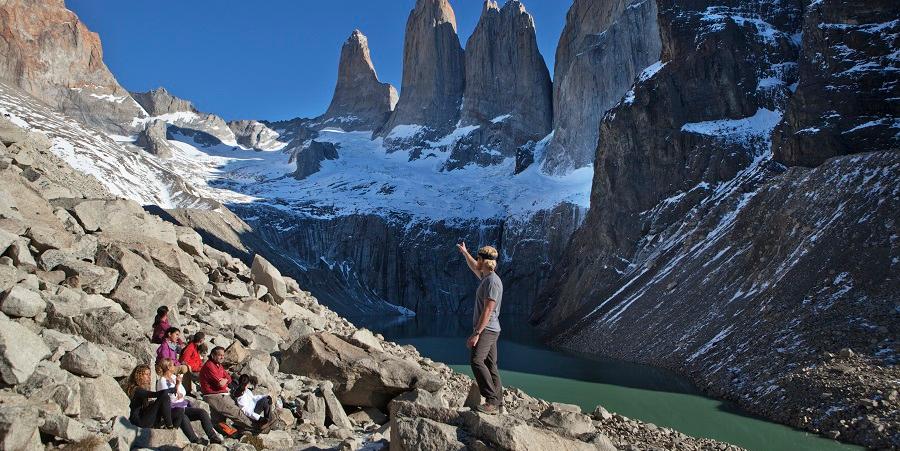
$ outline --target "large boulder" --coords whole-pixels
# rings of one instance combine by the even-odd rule
[[[82,235],[74,238],[67,246],[59,248],[53,248],[43,251],[39,257],[39,264],[41,269],[45,271],[52,271],[60,265],[66,262],[80,260],[93,261],[97,250],[98,240],[94,235]]]
[[[40,334],[45,343],[53,352],[49,359],[53,361],[58,361],[66,353],[73,350],[81,344],[85,342],[84,338],[52,329],[43,329]]]
[[[15,317],[23,317],[32,318],[45,310],[46,304],[40,294],[27,288],[24,285],[20,284],[14,287],[4,294],[0,305],[0,311],[7,315]]]
[[[329,380],[320,385],[319,390],[320,393],[325,402],[327,419],[340,428],[353,428],[352,423],[348,417],[343,407],[333,392],[333,385]]]
[[[7,384],[13,385],[25,382],[33,373],[37,364],[45,357],[50,356],[50,351],[40,337],[27,328],[13,321],[4,318],[0,316],[0,379]]]
[[[19,239],[19,236],[6,231],[7,230],[0,229],[0,256],[7,250],[7,248]]]
[[[13,266],[0,265],[0,290],[5,291],[11,289],[19,282],[23,280],[27,277],[27,273],[23,272]]]
[[[278,307],[259,300],[249,300],[241,303],[240,310],[248,313],[261,322],[264,328],[258,328],[258,332],[264,332],[265,329],[275,334],[282,340],[289,338],[288,330],[284,323],[284,316]]]
[[[292,300],[288,300],[279,305],[285,317],[293,322],[299,320],[316,330],[322,330],[325,328],[326,322],[324,317],[300,305]]]
[[[291,435],[287,431],[279,430],[274,430],[267,433],[258,435],[257,438],[264,449],[289,449],[293,447],[294,441]]]
[[[185,291],[170,279],[159,269],[122,245],[116,244],[109,244],[99,249],[96,262],[101,265],[117,269],[120,274],[120,281],[110,297],[120,303],[124,309],[139,321],[149,324],[159,306],[165,304],[175,311],[178,303]]]
[[[48,310],[48,326],[63,332],[82,337],[94,343],[106,345],[139,357],[143,360],[149,360],[153,357],[152,350],[148,349],[148,339],[146,335],[149,326],[143,326],[118,306],[93,308],[75,312],[58,312],[52,303]]]
[[[287,296],[287,288],[281,273],[273,265],[260,255],[256,254],[252,263],[251,270],[251,277],[254,282],[267,288],[269,293],[274,297],[277,302],[282,303]]]
[[[27,405],[6,405],[0,404],[0,449],[7,451],[30,450],[40,450],[44,449],[40,439],[38,411],[36,407]]]
[[[34,272],[38,267],[37,263],[29,248],[30,242],[31,241],[23,237],[19,237],[8,246],[5,255],[9,256],[13,261],[13,264],[20,269],[30,273]],[[0,247],[2,247],[2,243],[0,243]]]
[[[48,413],[42,416],[42,421],[39,430],[43,433],[70,442],[79,442],[87,439],[93,435],[90,432],[84,424],[76,420],[59,413]]]
[[[71,416],[77,416],[81,414],[81,387],[79,378],[64,370],[56,362],[42,361],[36,367],[30,378],[22,384],[16,385],[16,390],[34,403],[44,403],[51,402],[56,404],[60,407],[63,414]]]
[[[470,411],[460,413],[461,424],[468,432],[495,448],[513,451],[540,450],[550,450],[597,451],[596,446],[591,444],[568,438],[557,434],[551,431],[529,425],[523,420],[509,415],[485,415]]]
[[[117,416],[127,416],[129,412],[129,399],[117,382],[111,376],[104,374],[96,378],[84,378],[80,380],[81,398],[81,417],[104,421]]]
[[[299,339],[283,354],[280,371],[334,382],[334,391],[344,405],[385,408],[391,399],[404,392],[418,388],[433,392],[439,390],[443,385],[439,378],[425,371],[416,364],[396,357],[384,352],[364,350],[330,333],[322,332]]]
[[[63,356],[60,362],[62,368],[76,375],[90,377],[98,377],[104,374],[117,378],[127,376],[137,364],[137,360],[130,354],[108,346],[97,345],[90,342],[84,342]]]
[[[87,232],[100,232],[103,238],[107,241],[137,244],[146,242],[150,240],[156,240],[177,246],[177,236],[174,225],[146,213],[138,203],[130,200],[87,200],[76,205],[72,210]]]
[[[90,377],[94,378],[106,373],[108,364],[106,356],[103,349],[92,343],[88,342],[84,342],[73,350],[65,354],[59,362],[62,368],[76,375]]]
[[[391,430],[390,451],[408,451],[424,449],[435,450],[462,451],[470,449],[462,440],[466,434],[460,428],[425,418],[418,418],[402,417],[397,420]]]
[[[301,419],[308,423],[322,427],[324,430],[327,415],[326,414],[326,404],[324,398],[313,393],[305,393],[300,398],[303,402],[303,406],[301,412]]]
[[[141,428],[132,424],[126,417],[122,416],[114,419],[112,432],[113,442],[117,445],[117,449],[126,450],[143,448],[156,449],[166,449],[173,447],[180,449],[186,446],[190,443],[183,433],[178,429],[155,429]]]
[[[576,436],[587,433],[594,433],[596,429],[593,424],[590,417],[578,411],[558,408],[552,405],[551,407],[541,414],[540,421],[546,425],[552,428],[570,433]]]
[[[129,247],[148,259],[174,282],[189,292],[198,295],[203,294],[209,278],[189,254],[176,245],[160,242],[153,242],[149,244],[133,245]]]
[[[88,293],[108,294],[115,288],[118,281],[119,274],[115,269],[103,267],[81,260],[69,260],[57,266],[56,269],[63,271],[67,277],[77,276],[81,285],[81,289]]]
[[[268,369],[268,362],[264,362],[261,358],[255,356],[248,359],[242,367],[240,373],[249,375],[254,377],[257,379],[258,385],[276,393],[280,390],[280,385],[278,381]],[[268,360],[269,356],[265,356]]]
[[[381,342],[369,329],[362,328],[357,330],[350,335],[349,341],[354,344],[365,349],[369,349],[379,351],[385,351]]]

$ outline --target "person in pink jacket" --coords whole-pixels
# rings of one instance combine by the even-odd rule
[[[189,394],[192,394],[193,389],[192,384],[192,375],[189,367],[181,361],[179,357],[181,350],[179,345],[180,331],[177,327],[169,327],[166,331],[163,342],[159,346],[156,353],[156,364],[165,359],[170,359],[175,363],[174,372],[177,375],[184,375],[183,383]]]

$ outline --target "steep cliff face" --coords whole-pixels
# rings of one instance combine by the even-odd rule
[[[774,135],[774,151],[777,160],[789,165],[815,166],[834,156],[890,148],[900,148],[900,86],[898,82],[900,37],[900,3],[888,0],[862,1],[829,1],[811,2],[806,11],[802,31],[802,53],[799,63],[800,80],[782,123]]]
[[[466,83],[460,125],[480,127],[454,145],[446,165],[447,169],[456,169],[472,162],[483,164],[495,163],[499,159],[515,155],[516,149],[529,142],[536,143],[548,134],[552,126],[552,84],[548,70],[537,46],[534,21],[521,2],[516,0],[508,1],[501,9],[496,1],[485,1],[478,25],[466,45]]]
[[[359,30],[355,30],[343,45],[340,58],[337,83],[332,100],[327,111],[321,119],[322,126],[337,126],[345,130],[377,130],[384,124],[397,102],[398,96],[394,87],[387,83],[381,83],[378,79],[370,54],[367,37]]]
[[[500,273],[506,285],[504,315],[519,318],[527,316],[532,307],[533,294],[539,291],[562,254],[565,242],[582,220],[584,210],[568,203],[522,218],[462,221],[458,222],[439,221],[433,222],[413,221],[402,215],[387,217],[371,214],[348,215],[333,219],[299,215],[273,208],[234,204],[228,206],[248,222],[259,235],[274,246],[285,260],[294,263],[289,273],[334,309],[351,317],[372,314],[383,314],[409,310],[421,315],[470,313],[475,280],[454,247],[462,239],[471,247],[489,243],[495,245],[501,253]],[[383,306],[392,304],[399,306],[393,311],[386,311]]]
[[[142,109],[118,83],[103,62],[102,49],[98,35],[90,31],[65,5],[63,0],[36,1],[32,0],[9,0],[0,3],[0,79],[22,90],[60,111],[87,124],[105,130],[122,133],[132,129],[127,125],[132,118],[146,116]]]
[[[896,242],[896,220],[889,219],[898,202],[896,145],[883,141],[877,152],[831,160],[814,170],[796,168],[788,171],[773,161],[772,138],[785,112],[806,110],[797,87],[831,75],[808,75],[797,68],[802,56],[816,53],[799,34],[822,11],[792,0],[772,2],[741,1],[719,6],[670,0],[659,1],[659,22],[663,53],[660,61],[642,72],[630,92],[602,119],[590,209],[543,293],[533,319],[547,329],[556,344],[569,349],[636,360],[668,367],[690,375],[712,393],[735,400],[747,408],[780,421],[874,447],[895,446],[897,418],[889,407],[863,411],[858,399],[871,399],[886,388],[897,357],[895,298],[900,251]],[[863,355],[851,365],[872,379],[823,378],[819,369],[849,365],[831,357],[847,346]],[[843,94],[838,88],[812,105],[841,103]],[[827,399],[811,394],[826,391],[841,394]],[[837,155],[828,147],[816,150],[819,156]],[[882,132],[873,126],[872,144]],[[868,44],[880,49],[881,40],[871,39]],[[883,69],[891,73],[890,62],[882,59]],[[844,37],[861,46],[852,32]]]
[[[404,48],[402,87],[399,100],[393,113],[377,135],[391,139],[398,144],[403,141],[403,133],[390,134],[399,126],[418,125],[424,127],[415,137],[418,141],[437,138],[448,133],[458,121],[465,81],[465,57],[457,35],[455,14],[448,0],[418,0],[407,21]]]
[[[604,113],[618,102],[640,72],[659,59],[661,48],[657,22],[657,2],[653,0],[576,0],[571,7],[557,48],[553,90],[554,136],[545,153],[543,169],[551,173],[559,173],[592,164],[599,134],[599,125]]]

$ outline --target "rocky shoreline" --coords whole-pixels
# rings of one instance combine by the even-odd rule
[[[127,423],[128,399],[119,384],[135,364],[151,362],[155,353],[146,336],[154,310],[162,300],[176,313],[172,321],[187,332],[204,331],[212,344],[227,347],[226,359],[234,372],[256,375],[260,387],[279,399],[276,427],[266,434],[251,435],[206,449],[419,449],[426,443],[429,449],[740,449],[732,445],[696,438],[613,414],[600,407],[588,415],[573,406],[538,400],[517,389],[508,389],[504,415],[492,417],[475,413],[468,407],[481,400],[471,394],[472,380],[422,356],[414,348],[390,342],[339,317],[258,256],[250,266],[205,244],[194,230],[163,221],[131,201],[114,198],[92,178],[75,171],[52,153],[45,135],[20,128],[5,118],[0,120],[0,240],[0,292],[0,378],[0,424],[2,449],[119,449],[174,446],[198,450],[177,430],[142,430]]]

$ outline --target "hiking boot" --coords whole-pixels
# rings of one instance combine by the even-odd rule
[[[491,415],[495,415],[500,412],[500,408],[492,404],[485,403],[478,406],[475,410],[481,413]]]

